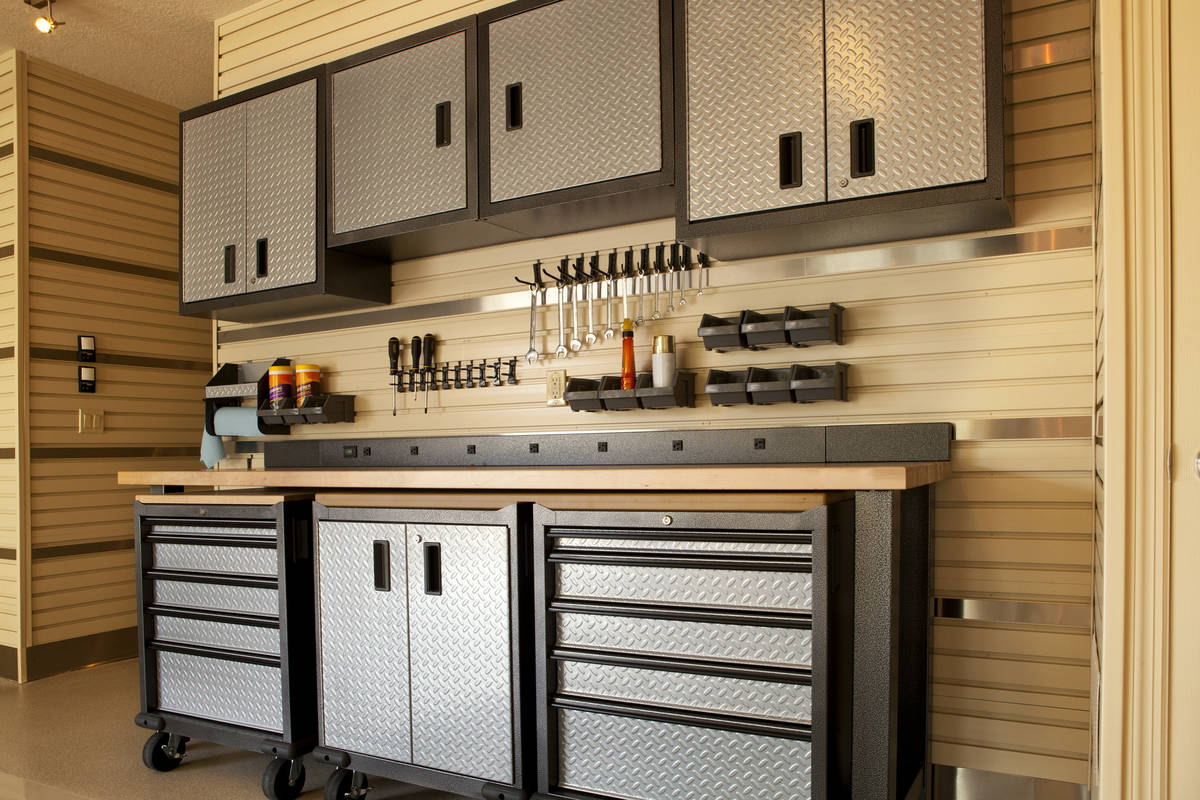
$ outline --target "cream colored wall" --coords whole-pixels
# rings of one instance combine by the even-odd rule
[[[410,396],[393,418],[386,371],[385,340],[434,332],[441,342],[439,357],[452,360],[525,353],[528,311],[503,312],[220,345],[219,362],[285,357],[321,363],[329,390],[357,394],[358,422],[296,431],[302,437],[652,427],[753,426],[1093,415],[1094,257],[1090,247],[1068,250],[714,289],[652,329],[678,337],[682,368],[698,371],[841,360],[851,363],[850,403],[713,409],[702,395],[692,410],[586,415],[544,407],[544,368],[566,368],[571,375],[594,376],[617,371],[617,349],[607,344],[566,360],[519,369],[520,386],[433,393],[428,416]],[[937,596],[1091,605],[1094,476],[1092,439],[961,440],[953,448],[954,478],[938,486],[933,583]],[[934,626],[932,760],[939,763],[1087,783],[1089,751],[1090,628],[938,619]],[[223,94],[499,3],[450,0],[345,4],[328,0],[274,0],[217,21],[217,90]],[[1091,64],[1085,59],[1010,75],[1016,225],[1031,230],[1090,224],[1093,212]],[[398,263],[393,268],[393,300],[401,306],[513,290],[512,275],[527,272],[532,260],[673,238],[673,224],[667,220]],[[846,346],[717,355],[705,352],[695,339],[699,314],[833,302],[846,305]],[[1090,6],[1087,0],[1015,0],[1005,18],[1010,46],[1090,47]],[[539,347],[554,338],[551,313],[539,316]],[[639,360],[645,365],[648,339],[639,333]],[[221,323],[222,333],[246,327]],[[727,276],[739,265],[719,265]]]
[[[17,157],[10,155],[0,158],[0,253],[12,246],[14,254],[0,257],[0,349],[15,348],[17,321],[17,260],[15,255],[18,193],[17,180]],[[0,645],[16,648],[20,641],[20,584],[17,558],[0,557]],[[0,550],[18,551],[18,472],[16,458],[0,458]],[[11,357],[0,358],[0,450],[12,448],[15,454],[17,433],[17,360]],[[0,54],[0,149],[16,143],[16,54],[10,51]]]

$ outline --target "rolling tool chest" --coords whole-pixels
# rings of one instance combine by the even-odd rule
[[[305,774],[300,758],[315,744],[314,659],[311,524],[309,500],[272,496],[226,500],[219,495],[182,498],[163,495],[160,500],[143,496],[135,505],[141,707],[136,724],[154,731],[143,749],[143,760],[149,768],[165,772],[179,766],[192,738],[274,755],[263,776],[263,793],[272,800],[291,800],[302,792]]]
[[[532,757],[530,739],[528,668],[522,673],[521,660],[530,609],[521,586],[529,564],[528,503],[492,510],[333,507],[315,503],[319,722],[320,742],[313,756],[337,767],[326,784],[326,800],[365,797],[369,775],[490,800],[528,798]]]
[[[852,687],[853,503],[845,501],[797,513],[554,511],[537,506],[534,516],[536,614],[538,707],[539,797],[617,797],[644,800],[684,800],[701,797],[751,797],[768,800],[849,796],[850,708]]]

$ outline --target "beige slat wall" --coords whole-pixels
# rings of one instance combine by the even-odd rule
[[[399,416],[392,417],[384,351],[387,337],[436,333],[444,360],[523,353],[527,347],[527,310],[221,345],[219,362],[285,357],[321,363],[329,390],[357,394],[358,422],[296,431],[306,437],[644,427],[735,426],[1091,415],[1093,406],[1094,256],[1088,249],[714,289],[653,328],[678,337],[681,367],[692,370],[842,360],[852,364],[849,404],[713,409],[701,395],[694,410],[582,416],[544,406],[544,366],[586,377],[615,372],[619,363],[616,346],[603,345],[563,362],[519,370],[520,386],[434,393],[426,416],[420,399],[404,398]],[[1093,442],[1082,439],[960,442],[952,450],[956,476],[938,487],[933,587],[939,596],[1092,604]],[[1089,629],[938,619],[934,631],[933,761],[942,763],[1087,783],[1089,751]],[[217,23],[217,91],[224,94],[493,5],[499,2],[373,0],[354,4],[325,0],[276,0],[252,6]],[[1008,89],[1012,104],[1017,226],[1030,229],[1089,223],[1093,217],[1091,64],[1084,60],[1013,74]],[[512,276],[536,259],[672,238],[673,225],[665,221],[514,244],[395,264],[393,300],[404,305],[513,290]],[[699,313],[778,308],[784,302],[807,306],[836,301],[846,305],[846,346],[749,354],[708,354],[695,341]],[[1005,12],[1009,44],[1076,44],[1091,41],[1089,0],[1012,0]],[[552,347],[552,314],[539,316],[539,348]],[[639,334],[639,362],[646,367],[648,338]]]
[[[75,362],[34,358],[29,365],[30,444],[36,453],[56,448],[197,446],[203,417],[196,401],[208,376],[205,366],[211,359],[211,324],[178,316],[177,281],[169,277],[178,270],[178,194],[33,157],[29,163],[29,246],[163,270],[167,280],[72,264],[49,258],[31,257],[28,297],[30,347],[74,350],[78,333],[95,335],[100,352],[109,355],[154,357],[197,362],[198,368],[186,370],[100,363],[96,395],[77,393]],[[196,458],[41,458],[31,461],[30,508],[33,552],[31,646],[136,626],[132,549],[39,559],[39,548],[132,540],[132,488],[116,486],[115,475],[118,469],[195,467]],[[177,110],[35,59],[28,59],[29,144],[175,185],[178,179]],[[104,433],[79,434],[76,419],[79,410],[104,412]]]
[[[1104,595],[1104,466],[1103,453],[1105,426],[1105,357],[1106,338],[1104,238],[1102,229],[1098,226],[1095,265],[1095,327],[1094,434],[1095,448],[1093,478],[1095,507],[1093,569],[1093,632],[1091,644],[1091,687],[1092,769],[1090,778],[1094,793],[1098,790],[1099,768],[1099,732],[1101,685],[1102,676],[1101,665]],[[1100,180],[1103,147],[1097,124],[1094,138],[1096,187],[1095,198],[1095,220],[1103,219],[1102,209],[1105,199],[1103,186]],[[1096,63],[1093,75],[1098,77],[1100,65]]]
[[[15,255],[0,256],[0,348],[15,347],[17,324],[17,261],[15,254],[17,223],[17,157],[0,157],[0,252],[13,246]],[[17,648],[20,641],[20,587],[17,560],[0,557],[0,645]],[[19,545],[18,528],[18,472],[16,458],[0,458],[0,550],[17,550]],[[16,357],[0,358],[0,449],[16,448],[17,386]],[[16,60],[14,51],[0,53],[0,149],[16,143]]]

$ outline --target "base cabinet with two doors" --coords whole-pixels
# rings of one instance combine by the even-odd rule
[[[304,624],[305,615],[290,605],[307,599],[309,632],[275,656],[308,691],[286,695],[282,714],[315,722],[314,758],[336,767],[325,789],[329,800],[364,797],[372,775],[488,800],[530,798],[669,800],[752,797],[786,799],[851,797],[852,748],[867,743],[861,757],[895,764],[897,743],[866,729],[855,745],[856,501],[849,499],[788,512],[590,511],[554,510],[528,501],[485,510],[408,507],[403,496],[329,495],[305,505],[312,528],[309,595],[297,587],[281,609],[221,610],[231,604],[198,593],[188,614],[175,613],[188,603],[162,593],[190,570],[201,587],[267,580],[225,551],[238,534],[195,520],[236,519],[229,507],[164,506],[143,516],[139,553],[148,594],[142,606],[145,715],[174,721],[173,713],[245,726],[222,709],[247,713],[276,695],[250,689],[244,680],[208,685],[177,710],[170,692],[210,678],[197,662],[163,673],[159,653],[207,654],[199,632],[167,634],[160,617],[268,625],[274,617]],[[924,698],[924,657],[903,680],[878,676],[891,695],[869,701],[885,711],[902,691]],[[186,534],[201,544],[184,564],[167,548]],[[228,653],[235,663],[256,663],[269,656]],[[897,800],[911,778],[901,793],[853,792],[853,796]],[[906,758],[923,761],[923,749],[909,743]],[[914,579],[907,591],[918,595],[926,582]],[[267,536],[252,541],[265,552]]]

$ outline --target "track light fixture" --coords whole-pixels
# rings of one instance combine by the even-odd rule
[[[53,0],[25,0],[26,4],[36,9],[46,9],[46,13],[36,19],[34,24],[36,29],[40,32],[45,34],[49,34],[66,23],[55,19],[53,15]]]

